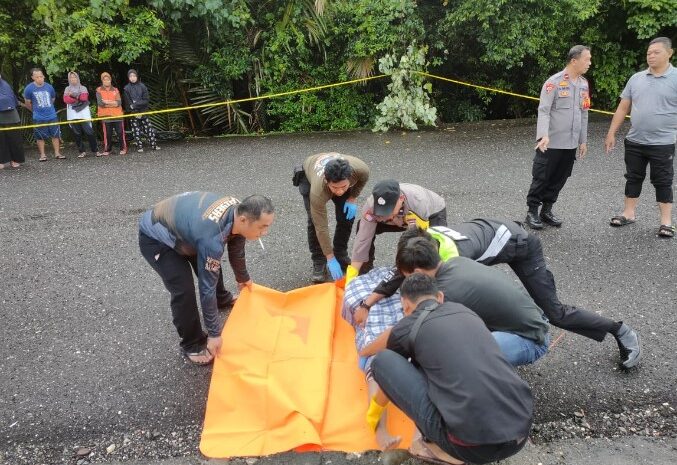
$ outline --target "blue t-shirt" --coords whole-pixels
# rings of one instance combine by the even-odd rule
[[[50,84],[45,82],[42,86],[38,87],[35,83],[31,83],[24,89],[24,98],[32,101],[33,117],[33,121],[38,122],[42,122],[51,121],[57,119],[56,111],[52,101],[56,96],[55,90]]]

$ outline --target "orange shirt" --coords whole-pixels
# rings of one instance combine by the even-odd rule
[[[96,89],[98,107],[97,114],[99,116],[118,116],[123,115],[123,110],[121,104],[121,97],[117,88],[111,86],[108,90],[101,86]],[[104,107],[101,100],[116,100],[120,105],[116,107]]]

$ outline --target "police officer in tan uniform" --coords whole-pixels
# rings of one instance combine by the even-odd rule
[[[544,83],[540,96],[540,103],[538,108],[537,143],[532,172],[532,181],[527,197],[528,212],[525,222],[533,229],[542,229],[544,223],[558,228],[563,222],[553,213],[552,208],[572,171],[576,157],[584,158],[587,153],[587,135],[588,113],[591,103],[588,81],[583,77],[591,65],[591,49],[582,45],[576,45],[570,49],[567,57],[568,63],[564,70],[552,76]],[[540,215],[539,208],[542,204]]]
[[[311,155],[303,162],[303,173],[305,174],[299,182],[299,190],[304,200],[304,205],[308,215],[307,232],[309,246],[313,263],[312,282],[321,282],[325,281],[325,266],[328,270],[333,280],[339,279],[350,262],[347,250],[348,241],[352,230],[353,222],[358,210],[357,199],[369,178],[369,167],[361,160],[352,156],[332,152]],[[326,204],[331,200],[335,204],[336,226],[333,241],[330,239]]]

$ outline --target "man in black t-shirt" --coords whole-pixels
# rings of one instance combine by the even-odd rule
[[[443,301],[442,293],[438,291],[434,278],[421,273],[414,273],[402,282],[401,295],[405,317],[373,343],[377,352],[385,345],[385,349],[377,354],[372,365],[374,378],[381,388],[372,399],[367,414],[367,422],[374,430],[379,421],[382,412],[389,400],[413,420],[422,436],[413,442],[410,452],[420,458],[458,464],[460,460],[473,463],[486,463],[504,459],[517,453],[525,444],[533,419],[533,400],[529,387],[516,373],[504,356],[483,321],[473,312],[461,304]]]

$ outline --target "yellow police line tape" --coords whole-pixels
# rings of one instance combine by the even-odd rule
[[[8,127],[0,127],[0,131],[6,131],[37,128],[58,125],[79,124],[79,123],[122,119],[143,116],[192,110],[236,104],[240,103],[304,93],[362,82],[364,82],[385,77],[387,75],[378,75],[369,77],[329,84],[311,87],[297,90],[281,92],[270,94],[227,101],[163,109],[136,113],[132,113],[115,116],[95,117],[95,118],[42,123],[29,125]]]
[[[80,123],[113,120],[168,113],[193,110],[220,106],[224,106],[259,100],[310,92],[383,78],[388,75],[379,75],[301,89],[239,99],[220,102],[170,108],[159,110],[153,110],[144,112],[102,117],[46,123],[42,123],[20,126],[0,127],[0,131],[5,131],[29,129],[59,125],[78,124]],[[521,98],[539,101],[540,99],[536,97],[503,90],[448,78],[432,74],[425,72],[413,71],[413,73],[435,79],[490,92],[508,95]],[[589,111],[608,115],[612,115],[615,113],[602,110],[591,109]]]
[[[531,100],[540,101],[540,98],[532,96],[516,93],[495,88],[478,85],[466,82],[435,75],[425,72],[414,71],[413,73],[443,81],[450,82],[455,84],[474,88],[496,93],[508,95]],[[592,108],[588,111],[609,115],[614,115],[614,113],[608,111],[593,109]]]

